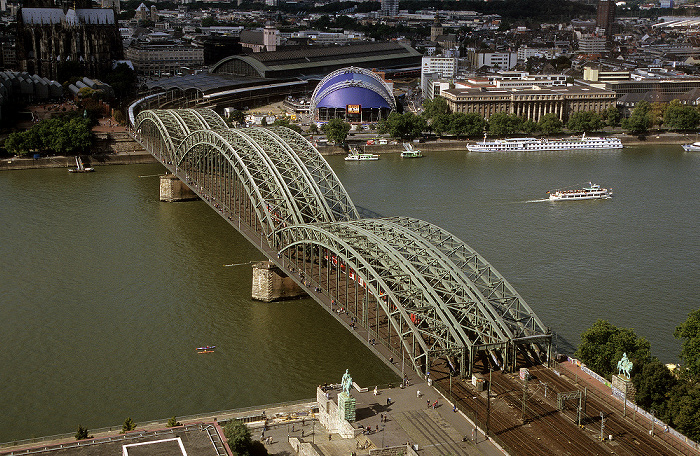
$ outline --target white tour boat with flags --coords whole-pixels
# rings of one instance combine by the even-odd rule
[[[612,197],[612,189],[601,188],[600,185],[589,182],[588,186],[581,189],[569,190],[560,190],[549,192],[549,200],[554,201],[572,201],[596,199],[607,199]]]
[[[512,138],[487,141],[484,134],[484,140],[476,143],[466,145],[469,152],[511,152],[549,151],[585,150],[598,149],[621,149],[623,146],[619,138],[603,137],[586,137],[585,133],[579,138],[551,139],[527,137],[525,138]]]

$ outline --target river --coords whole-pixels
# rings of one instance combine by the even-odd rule
[[[119,424],[127,417],[141,421],[312,397],[317,384],[339,380],[346,367],[359,384],[370,386],[395,380],[391,371],[311,299],[265,304],[250,300],[251,263],[263,257],[203,202],[169,204],[158,202],[158,165],[100,166],[96,173],[72,176],[63,169],[0,172],[0,212],[5,230],[0,245],[0,329],[4,349],[0,353],[0,381],[4,387],[0,400],[0,441],[75,431],[80,423],[90,429]],[[385,154],[376,162],[351,163],[335,156],[327,158],[356,204],[386,215],[407,215],[433,222],[465,240],[501,272],[547,325],[572,344],[598,317],[631,329],[651,341],[653,353],[666,362],[675,362],[681,345],[672,335],[674,328],[699,306],[694,285],[700,282],[700,235],[697,225],[700,203],[693,191],[700,189],[700,154],[685,154],[679,146],[638,146],[612,152],[501,154],[468,154],[463,151],[427,153],[422,159],[401,159],[398,154]],[[614,188],[613,200],[554,203],[545,200],[547,190],[582,185],[590,181]],[[203,345],[217,345],[216,353],[199,355],[194,348]]]

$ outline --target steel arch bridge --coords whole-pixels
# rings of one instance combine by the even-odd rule
[[[333,312],[341,310],[351,316],[353,324],[367,332],[366,341],[376,341],[404,360],[418,372],[424,374],[436,358],[447,358],[460,375],[471,375],[477,358],[513,371],[523,358],[550,360],[552,335],[532,310],[501,274],[468,245],[444,229],[424,221],[407,217],[362,218],[334,172],[314,147],[302,136],[285,127],[229,129],[221,118],[210,109],[145,110],[137,116],[134,126],[137,138],[144,147],[301,285],[314,290],[316,300]]]

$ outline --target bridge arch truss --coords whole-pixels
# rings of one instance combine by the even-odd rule
[[[464,375],[471,375],[478,356],[486,363],[493,362],[508,370],[517,368],[518,353],[538,359],[550,359],[551,334],[528,305],[499,272],[466,244],[447,231],[430,223],[409,217],[361,218],[347,193],[328,164],[314,147],[302,136],[285,127],[229,129],[221,118],[210,109],[144,110],[136,118],[135,128],[137,137],[154,156],[302,285],[321,293],[332,311],[341,309],[353,318],[351,323],[367,330],[369,340],[382,344],[416,371],[426,373],[435,358],[448,358],[452,367]]]

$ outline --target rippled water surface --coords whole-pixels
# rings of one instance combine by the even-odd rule
[[[262,259],[261,255],[205,204],[198,202],[170,204],[158,202],[158,177],[141,177],[163,172],[159,165],[100,167],[94,174],[70,175],[64,169],[0,172],[0,219],[4,228],[0,251],[0,331],[3,348],[0,352],[0,411],[0,441],[74,431],[79,423],[91,429],[121,423],[127,416],[139,421],[311,397],[316,384],[338,380],[347,367],[360,385],[390,382],[394,374],[311,300],[266,304],[250,300],[250,266],[223,267]],[[699,303],[694,287],[700,282],[700,235],[697,227],[700,204],[695,194],[700,188],[700,154],[684,154],[678,146],[646,146],[611,152],[508,154],[427,153],[422,159],[402,159],[397,155],[383,155],[378,162],[351,163],[334,156],[328,159],[356,204],[387,215],[407,215],[433,222],[460,237],[493,264],[514,286],[546,324],[573,344],[598,317],[634,330],[651,341],[654,353],[665,361],[675,361],[680,346],[671,333]],[[552,203],[543,200],[550,189],[582,186],[590,180],[614,188],[613,200]],[[196,355],[195,346],[217,344],[216,354]]]

